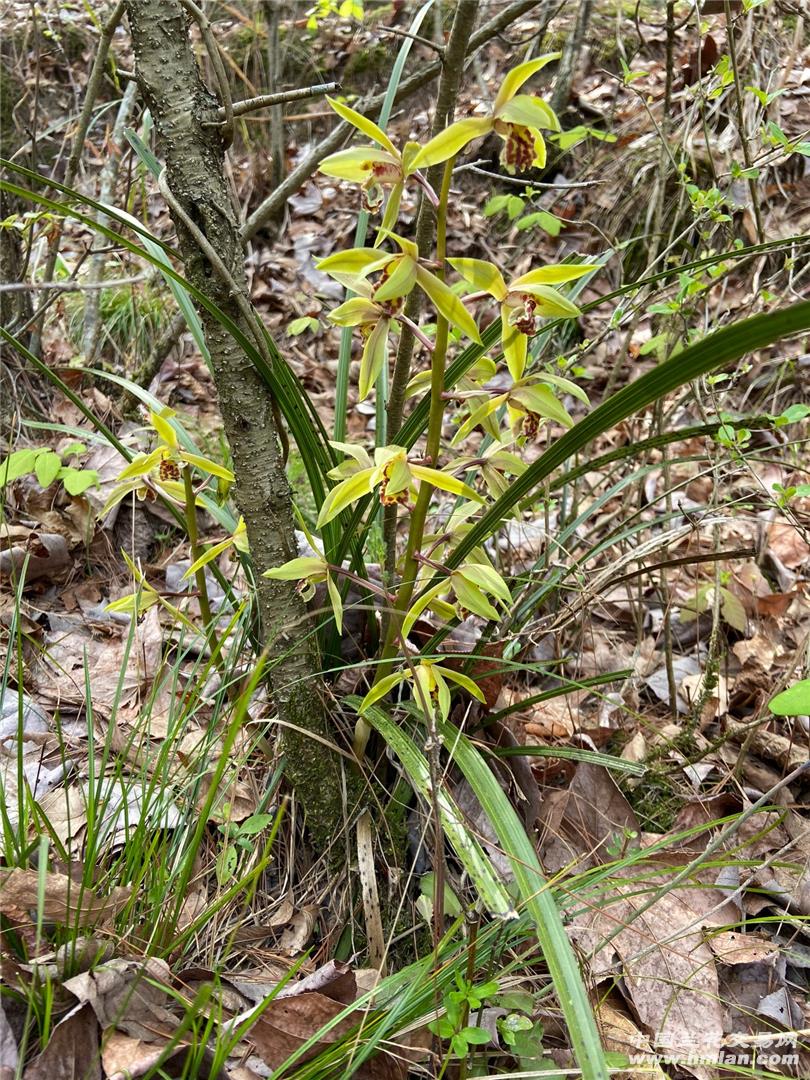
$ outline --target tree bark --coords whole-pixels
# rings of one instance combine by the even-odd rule
[[[232,336],[205,309],[200,309],[225,429],[235,464],[237,504],[245,519],[258,585],[258,597],[273,700],[278,713],[286,759],[286,774],[302,806],[315,848],[322,852],[340,831],[342,807],[339,759],[318,739],[331,739],[321,692],[317,646],[305,606],[292,583],[268,581],[260,573],[297,555],[291,495],[285,471],[271,392]],[[248,299],[238,222],[224,175],[224,148],[219,128],[202,124],[215,116],[219,103],[202,82],[189,39],[188,16],[178,0],[126,0],[138,81],[154,118],[171,194],[220,257],[233,280],[229,284],[215,270],[178,213],[172,213],[188,278],[250,336],[251,332],[233,290],[233,285]]]

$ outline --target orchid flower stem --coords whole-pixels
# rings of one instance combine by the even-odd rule
[[[190,544],[192,564],[196,562],[203,554],[199,546],[199,536],[196,503],[196,497],[193,487],[190,467],[182,468],[184,485],[185,505],[185,522]],[[195,571],[195,579],[198,591],[200,608],[206,636],[208,637],[212,654],[218,657],[217,666],[219,667],[222,661],[217,634],[211,611],[204,566]]]
[[[413,597],[419,565],[418,555],[421,549],[429,507],[434,486],[421,481],[415,507],[411,518],[402,575],[375,679],[375,685],[391,671],[399,643],[400,629]],[[425,455],[425,461],[434,467],[439,457],[442,425],[445,405],[443,399],[445,368],[449,331],[448,321],[439,313],[436,325],[436,335],[431,364],[430,406]],[[446,250],[447,207],[455,157],[445,163],[437,213],[436,257],[441,269],[436,272],[443,281]],[[358,759],[362,759],[371,729],[361,716],[355,728],[354,751]]]
[[[409,328],[419,342],[425,347],[428,352],[432,354],[435,345],[430,340],[416,324],[406,315],[401,314],[397,316],[398,321]]]

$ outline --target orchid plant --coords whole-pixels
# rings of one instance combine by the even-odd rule
[[[426,392],[430,405],[427,438],[421,449],[409,449],[393,430],[373,448],[343,441],[331,444],[343,459],[327,475],[333,483],[318,509],[316,533],[365,500],[374,516],[382,505],[389,525],[389,572],[382,585],[358,582],[383,600],[385,629],[375,680],[360,708],[354,751],[361,757],[369,733],[362,714],[396,687],[409,683],[415,704],[429,722],[448,717],[453,685],[481,698],[479,687],[453,665],[417,655],[409,639],[418,623],[430,617],[441,627],[466,618],[497,624],[514,604],[510,587],[483,546],[475,546],[464,559],[453,559],[453,550],[481,513],[525,470],[524,449],[543,430],[570,427],[573,422],[562,397],[589,402],[577,383],[535,365],[530,342],[548,319],[574,319],[581,313],[564,287],[596,271],[598,265],[579,261],[533,267],[509,281],[492,261],[447,253],[447,217],[456,155],[494,131],[504,142],[500,161],[510,174],[546,164],[544,131],[559,132],[560,124],[547,102],[525,90],[526,83],[559,54],[549,54],[517,66],[506,75],[488,114],[459,120],[422,145],[408,139],[400,149],[380,126],[343,102],[327,99],[334,112],[364,138],[364,143],[327,156],[319,168],[325,175],[360,185],[364,209],[382,214],[373,244],[337,252],[319,260],[316,267],[348,289],[349,297],[328,316],[336,326],[355,328],[362,340],[358,387],[360,401],[387,387],[393,336],[409,330],[428,360],[427,370],[414,372],[397,362],[393,378],[403,399]],[[182,448],[171,410],[149,413],[155,448],[140,454],[121,472],[104,512],[125,496],[163,497],[184,509],[193,557],[185,577],[197,580],[207,631],[215,636],[205,590],[205,566],[228,550],[247,551],[247,535],[241,519],[233,533],[203,551],[197,542],[195,475],[230,485],[231,471]],[[343,626],[346,585],[354,573],[327,560],[324,544],[298,514],[310,551],[264,572],[267,578],[295,581],[306,600],[322,585],[339,634]],[[398,230],[405,193],[420,194],[436,209],[436,248],[426,252]],[[476,313],[482,320],[500,317],[499,345],[449,385],[446,376],[451,351],[467,342],[482,345]],[[408,317],[406,299],[416,288],[434,311],[422,325]],[[140,607],[161,602],[135,571]],[[408,517],[407,541],[398,552],[396,521]],[[442,182],[435,191],[425,170],[442,165]],[[453,438],[442,444],[447,420],[457,425]],[[130,610],[135,600],[123,597],[118,608]],[[484,436],[479,446],[472,438],[477,430]]]
[[[361,714],[396,687],[410,682],[415,703],[430,723],[433,715],[448,718],[453,684],[480,698],[476,684],[451,666],[416,656],[408,639],[418,620],[430,613],[442,626],[469,617],[497,624],[512,604],[511,589],[484,549],[477,547],[458,567],[445,565],[455,542],[469,530],[472,520],[525,469],[521,449],[551,424],[565,429],[574,423],[561,397],[565,394],[588,405],[587,395],[570,379],[532,367],[531,341],[548,319],[575,319],[581,312],[561,288],[598,270],[597,264],[582,262],[537,266],[508,281],[497,266],[480,258],[449,257],[446,248],[447,209],[456,154],[494,131],[503,141],[501,163],[510,174],[546,165],[545,131],[560,132],[559,121],[545,100],[524,90],[526,83],[559,54],[552,53],[519,65],[506,74],[488,114],[456,121],[423,145],[407,140],[400,150],[385,130],[344,103],[329,98],[330,107],[369,142],[329,155],[320,166],[325,175],[360,184],[364,209],[383,213],[373,246],[351,248],[322,258],[316,266],[350,290],[350,297],[328,316],[335,325],[357,328],[363,341],[359,373],[359,400],[379,392],[381,374],[390,366],[391,336],[407,326],[429,359],[429,370],[407,375],[406,397],[427,391],[431,408],[426,442],[420,454],[393,441],[372,449],[343,441],[331,444],[345,459],[328,474],[334,483],[321,504],[315,528],[320,529],[372,495],[392,514],[408,514],[407,541],[384,597],[394,597],[386,618],[387,631],[373,685],[361,705],[354,750],[361,755],[369,732]],[[327,564],[317,537],[306,534],[313,551],[266,573],[277,579],[298,580],[305,595],[325,581],[338,628],[342,625],[341,568]],[[483,356],[452,386],[445,384],[449,350],[464,339],[480,345],[482,335],[470,305],[483,314],[483,300],[494,301],[501,321],[500,346],[491,356]],[[437,209],[436,250],[427,253],[397,231],[403,196],[412,186]],[[480,429],[485,441],[475,452],[441,461],[443,423],[453,418],[459,426],[449,445],[456,448]],[[405,299],[418,288],[435,311],[435,332],[414,324],[405,315]],[[439,491],[455,498],[455,507],[433,535],[425,528]],[[441,190],[433,190],[424,170],[444,164]]]

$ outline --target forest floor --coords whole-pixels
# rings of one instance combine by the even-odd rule
[[[538,943],[524,923],[510,933],[453,917],[475,908],[473,890],[452,857],[447,863],[445,971],[499,984],[471,1011],[490,1038],[454,1060],[425,1029],[437,1009],[428,966],[423,997],[408,998],[396,975],[430,959],[434,875],[429,806],[407,809],[408,859],[398,867],[382,833],[369,851],[351,821],[324,858],[314,860],[272,736],[273,701],[249,683],[258,649],[249,608],[253,581],[230,545],[205,570],[209,594],[231,636],[225,669],[193,629],[201,621],[188,538],[161,501],[109,502],[127,460],[97,426],[100,420],[130,452],[151,449],[150,409],[172,408],[197,453],[229,463],[212,375],[186,327],[148,370],[177,306],[163,279],[122,248],[103,272],[128,283],[100,291],[101,341],[92,365],[84,354],[87,291],[64,289],[46,309],[39,355],[72,395],[67,397],[4,345],[0,414],[7,450],[38,454],[13,481],[0,471],[0,793],[0,1077],[218,1076],[246,1080],[267,1076],[312,1038],[312,1046],[284,1076],[342,1076],[353,1056],[327,1059],[358,1019],[321,1032],[350,1003],[383,986],[372,1007],[393,1017],[382,1053],[357,1066],[357,1077],[563,1075],[575,1066]],[[515,661],[487,678],[482,747],[525,746],[493,768],[523,819],[563,911],[617,1076],[810,1075],[810,845],[807,688],[781,708],[773,698],[810,674],[810,359],[806,336],[779,342],[665,397],[599,436],[503,528],[493,552],[504,576],[540,585],[510,622]],[[528,182],[503,174],[489,141],[458,161],[448,226],[449,250],[499,262],[508,278],[577,253],[604,264],[577,298],[584,314],[546,344],[544,369],[577,382],[590,402],[564,397],[574,421],[708,331],[807,296],[810,197],[810,25],[790,4],[732,4],[738,68],[730,73],[725,5],[707,4],[700,29],[684,3],[670,32],[662,5],[597,3],[579,53],[560,143]],[[335,422],[341,334],[326,318],[345,292],[313,262],[354,244],[360,202],[357,187],[315,173],[247,244],[251,300],[331,434]],[[97,40],[96,18],[82,4],[7,4],[3,75],[19,80],[12,115],[22,164],[60,180]],[[358,20],[333,12],[308,29],[306,5],[286,5],[280,20],[284,88],[336,80],[353,101],[384,88],[416,5],[393,3]],[[267,4],[208,4],[238,98],[267,90]],[[477,54],[458,99],[457,118],[492,100],[504,75],[540,37],[540,3]],[[263,112],[238,125],[229,178],[245,218],[272,192],[271,124]],[[124,143],[110,200],[172,244],[169,213],[139,156]],[[289,174],[333,127],[333,112],[318,98],[285,105],[283,173]],[[75,187],[97,198],[122,85],[106,79]],[[360,614],[349,612],[341,661],[327,673],[333,707],[369,685]],[[472,787],[448,765],[445,783],[500,874],[511,871]],[[374,396],[358,402],[359,341],[354,341],[345,440],[373,447],[379,417]],[[20,229],[35,307],[54,220],[30,212]],[[397,145],[429,135],[430,87],[396,108],[387,130]],[[92,230],[66,220],[55,279],[68,281],[91,258]],[[303,523],[312,530],[317,515],[301,454],[293,444],[287,470]],[[371,958],[365,883],[378,879],[387,954]],[[561,4],[533,54],[565,45],[578,5]],[[226,543],[237,517],[201,513],[202,544]],[[481,629],[469,618],[441,646],[447,654],[473,651]],[[520,449],[530,465],[562,430],[550,423]],[[127,31],[112,39],[116,67],[134,67]],[[406,190],[400,229],[415,222],[417,197]],[[428,64],[434,52],[416,40],[409,64]],[[470,924],[485,937],[468,970]],[[150,129],[136,109],[128,122],[148,142]],[[381,562],[382,538],[373,536],[368,563]]]

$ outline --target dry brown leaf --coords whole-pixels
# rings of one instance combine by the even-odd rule
[[[623,1070],[610,1073],[614,1080],[666,1080],[666,1076],[655,1060],[655,1055],[649,1039],[642,1033],[625,1013],[614,1007],[605,1000],[598,1005],[597,1018],[600,1032],[605,1050],[630,1057],[639,1054],[649,1055],[649,1061],[640,1069]]]
[[[26,582],[43,579],[54,581],[64,577],[73,564],[64,536],[56,534],[31,532],[24,545],[17,545],[0,552],[0,579],[21,576],[24,568]]]
[[[24,1074],[24,1080],[101,1080],[101,1063],[99,1049],[98,1023],[92,1009],[81,1003],[73,1009],[56,1025],[46,1047],[27,1067]]]
[[[641,762],[645,760],[647,755],[647,742],[643,732],[638,730],[623,748],[620,756],[623,760],[633,762]]]
[[[41,811],[47,819],[50,827],[63,845],[68,846],[70,840],[76,837],[86,824],[87,818],[86,808],[87,802],[86,796],[81,786],[77,784],[70,784],[69,786],[56,788],[37,800]]]
[[[133,1080],[144,1075],[151,1068],[159,1063],[165,1052],[165,1044],[148,1043],[111,1028],[104,1032],[101,1060],[107,1080]]]
[[[267,922],[267,926],[273,929],[281,928],[289,923],[293,915],[295,910],[292,891],[288,891],[281,899],[277,907]]]
[[[109,896],[100,896],[65,875],[54,873],[46,873],[44,879],[44,892],[42,910],[44,921],[85,925],[111,919],[126,905],[131,894],[129,887],[115,887]],[[0,911],[38,909],[39,875],[37,871],[17,868],[0,868]]]
[[[581,762],[568,789],[549,792],[545,797],[540,815],[541,827],[540,851],[543,863],[549,873],[555,873],[569,864],[575,864],[580,870],[608,861],[616,856],[606,851],[611,839],[624,846],[627,832],[638,832],[639,826],[633,810],[605,768]]]
[[[710,948],[719,962],[728,965],[748,964],[767,960],[773,957],[779,947],[772,941],[762,936],[751,933],[741,933],[733,931],[726,931],[718,934],[708,935],[706,939]]]
[[[776,521],[771,524],[768,534],[767,544],[781,562],[790,569],[796,569],[806,565],[810,559],[810,545],[804,540],[800,531],[793,525],[784,521]]]
[[[208,904],[208,891],[204,881],[198,880],[190,886],[185,895],[178,914],[176,928],[176,933],[180,933],[193,924],[195,920],[203,914]]]
[[[312,934],[317,921],[320,909],[317,905],[305,905],[290,918],[288,928],[282,933],[279,944],[281,949],[289,955],[293,956],[303,951]]]
[[[718,977],[713,955],[702,934],[702,926],[724,926],[737,921],[740,914],[721,891],[711,888],[684,887],[664,892],[648,910],[635,914],[653,893],[661,889],[664,878],[653,876],[645,883],[637,867],[627,870],[628,884],[615,881],[603,904],[577,919],[569,931],[579,949],[589,955],[591,974],[598,979],[621,976],[620,986],[653,1043],[676,1054],[693,1055],[716,1060],[724,1034],[723,1011],[718,991]],[[701,1077],[711,1075],[698,1067],[690,1071]],[[601,944],[616,933],[606,945]]]
[[[552,699],[539,705],[533,709],[530,715],[525,715],[524,730],[526,735],[538,738],[567,738],[575,732],[576,724],[571,705],[564,700],[556,700]]]
[[[355,971],[346,963],[335,960],[331,960],[298,981],[288,984],[280,990],[277,996],[279,1000],[300,995],[307,992],[316,991],[333,1000],[346,1005],[350,1004],[357,998],[357,984]]]
[[[14,1080],[19,1058],[17,1043],[13,1030],[5,1011],[3,1000],[0,996],[0,1080]]]
[[[806,734],[803,738],[804,745],[761,726],[753,734],[747,744],[753,752],[768,760],[776,762],[789,772],[797,768],[808,760],[808,752],[806,741]],[[740,741],[745,741],[751,734],[751,726],[726,718],[726,729]]]
[[[220,824],[225,821],[238,823],[248,818],[257,811],[258,793],[235,774],[233,770],[228,770],[225,776],[220,778],[217,790],[217,795],[209,809],[208,820]],[[199,810],[203,808],[210,792],[211,785],[216,778],[216,762],[212,761],[210,769],[200,780],[196,805]]]
[[[344,1011],[345,1005],[317,992],[310,992],[291,997],[273,1000],[250,1031],[250,1037],[269,1068],[276,1069],[295,1051],[322,1027]],[[403,1080],[407,1076],[408,1062],[378,1053],[362,1065],[353,1075],[359,1080]],[[299,1059],[299,1064],[308,1061],[344,1036],[360,1023],[365,1014],[359,1010],[339,1021]]]
[[[372,965],[384,972],[386,959],[386,946],[377,883],[377,875],[374,858],[374,845],[370,812],[366,810],[359,815],[356,828],[358,872],[361,884],[361,890],[369,956]]]
[[[763,633],[757,633],[754,637],[740,640],[732,645],[732,651],[744,668],[749,665],[767,672],[773,667],[776,656],[776,644],[771,637]]]
[[[170,1037],[177,1025],[176,1017],[165,1007],[173,1000],[163,986],[171,983],[171,973],[167,963],[155,957],[142,960],[116,959],[66,981],[63,986],[82,1002],[91,1005],[102,1028],[114,1027],[135,1038],[154,1042]]]
[[[83,704],[86,696],[84,658],[86,654],[90,689],[95,709],[109,709],[119,694],[124,702],[154,680],[161,659],[162,637],[157,607],[152,607],[135,626],[133,642],[128,650],[128,633],[116,631],[116,636],[102,638],[91,633],[81,619],[74,619],[71,628],[47,635],[43,652],[32,667],[32,685],[39,695],[57,703]]]
[[[708,694],[705,706],[712,719],[724,715],[728,712],[729,700],[728,681],[723,674],[718,674],[716,683]],[[690,705],[702,698],[705,674],[699,673],[684,676],[680,685],[680,692]]]

